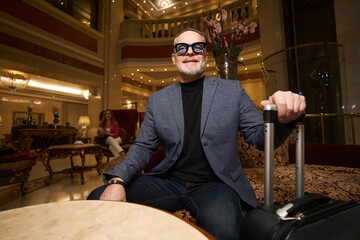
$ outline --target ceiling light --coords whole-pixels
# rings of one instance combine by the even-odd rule
[[[56,91],[60,92],[73,94],[78,95],[83,95],[83,89],[79,89],[70,87],[65,87],[56,85],[40,83],[40,82],[32,80],[30,80],[28,86],[39,88]]]
[[[247,67],[245,67],[245,70],[247,70]]]
[[[135,73],[131,73],[132,77],[134,74]]]
[[[88,100],[90,95],[89,89],[86,89],[82,91],[84,98]]]
[[[140,79],[143,79],[143,76],[141,76]]]
[[[164,8],[168,7],[169,4],[167,0],[161,0],[160,3],[160,5]]]
[[[151,82],[151,80],[148,81]]]
[[[211,65],[207,64],[207,68],[208,67]]]
[[[167,71],[166,67],[164,70],[165,71]]]
[[[185,5],[188,5],[187,1],[186,3],[185,1]]]
[[[240,60],[243,60],[243,57],[241,57]]]
[[[153,69],[150,70],[153,71]]]
[[[164,83],[164,80],[162,80],[162,83]]]
[[[137,69],[138,72],[141,70]]]
[[[8,88],[13,91],[16,91],[17,88],[23,89],[27,87],[29,82],[29,76],[26,74],[22,72],[11,70],[6,69],[2,69],[1,71],[0,69],[0,86],[2,86]]]
[[[165,10],[163,10],[163,13],[165,13]]]
[[[152,11],[155,9],[151,8],[151,12]]]
[[[260,56],[260,53],[257,53],[257,56]]]
[[[174,6],[174,9],[176,9],[176,6]]]
[[[146,3],[146,0],[142,1],[145,3]]]
[[[147,13],[146,9],[144,12],[145,13]]]

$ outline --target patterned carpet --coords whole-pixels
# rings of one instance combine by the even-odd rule
[[[342,200],[348,202],[355,202],[360,204],[360,168],[337,167],[333,166],[309,165],[306,163],[305,168],[304,191],[310,193],[318,193],[326,195],[334,199]],[[281,166],[275,167],[274,180],[274,204],[278,205],[295,200],[295,164],[291,164],[287,166]],[[264,177],[264,168],[246,168],[244,171],[255,191],[259,204],[264,204],[264,191],[263,187]]]

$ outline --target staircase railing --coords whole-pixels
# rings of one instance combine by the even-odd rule
[[[214,19],[218,10],[214,9],[206,12],[189,16],[168,19],[134,20],[133,19],[125,20],[121,24],[121,32],[120,39],[129,38],[155,39],[172,38],[181,30],[189,27],[197,29],[203,32],[206,32],[202,19],[205,15],[209,19]],[[255,20],[257,17],[257,11],[256,0],[240,0],[231,4],[221,7],[226,10],[228,14],[227,19],[224,25],[227,27],[223,30],[228,33],[231,26],[230,22],[234,19],[240,20],[248,22]]]

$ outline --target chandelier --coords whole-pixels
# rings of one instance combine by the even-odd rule
[[[168,7],[169,3],[169,2],[165,0],[161,0],[160,3],[160,5],[164,8]]]
[[[13,91],[16,91],[16,89],[23,89],[27,87],[30,79],[28,75],[22,72],[12,70],[2,69],[0,71],[0,86],[3,87],[8,88]]]

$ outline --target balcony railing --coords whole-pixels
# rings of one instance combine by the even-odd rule
[[[167,19],[151,20],[124,20],[121,24],[121,34],[120,39],[129,38],[149,38],[154,39],[173,38],[181,30],[191,27],[203,32],[207,32],[202,20],[203,16],[203,13],[183,17]],[[230,31],[231,21],[234,19],[240,20],[248,22],[255,20],[257,17],[257,13],[256,0],[240,0],[228,5],[221,7],[226,10],[228,14],[227,19],[224,25],[225,29],[224,30],[226,34]],[[215,9],[204,13],[209,19],[214,18],[218,10]]]
[[[352,144],[355,145],[356,145],[356,138],[355,121],[355,117],[360,117],[360,113],[322,113],[318,114],[306,114],[306,118],[320,118],[321,130],[322,144],[325,144],[325,126],[324,119],[326,118],[343,117],[344,119],[346,118],[350,118],[350,124],[351,132]]]

